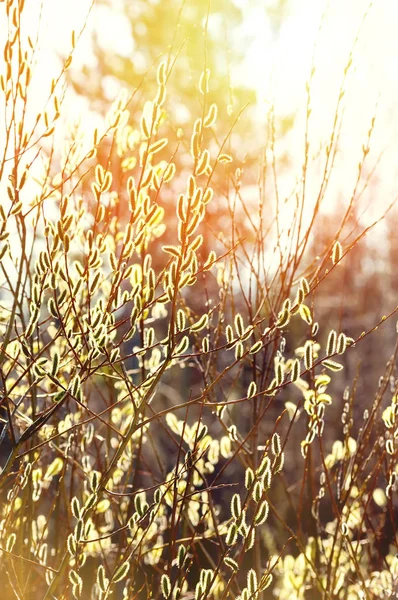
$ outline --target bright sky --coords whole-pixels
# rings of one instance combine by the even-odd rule
[[[290,16],[285,19],[277,36],[271,31],[264,4],[254,7],[244,26],[251,41],[247,46],[245,61],[238,74],[241,81],[258,90],[258,117],[265,113],[269,102],[274,98],[276,113],[280,115],[297,114],[296,126],[280,146],[280,153],[288,152],[293,162],[291,177],[285,177],[287,194],[291,188],[295,174],[299,173],[303,157],[303,129],[306,98],[305,83],[310,73],[315,44],[318,37],[314,61],[316,71],[311,87],[312,111],[309,130],[312,152],[329,138],[339,91],[348,57],[369,3],[365,0],[334,0],[328,3],[320,0],[293,0]],[[377,187],[371,198],[363,222],[369,222],[371,218],[392,201],[397,192],[398,108],[398,45],[396,31],[398,19],[398,2],[394,0],[380,0],[370,7],[367,17],[362,24],[358,42],[353,53],[353,64],[348,77],[344,102],[345,115],[341,131],[340,148],[335,170],[337,177],[331,183],[331,197],[337,198],[339,194],[348,199],[354,183],[357,166],[372,118],[376,113],[376,124],[367,161],[367,172],[371,170],[380,154],[384,153],[377,170]],[[325,17],[319,34],[320,21],[325,12]],[[316,195],[316,185],[312,191]]]
[[[241,76],[259,91],[259,99],[269,100],[270,89],[274,89],[276,108],[282,113],[294,112],[305,97],[304,85],[309,73],[321,19],[326,3],[318,0],[297,0],[292,3],[293,10],[282,26],[278,40],[273,36],[267,23],[266,10],[258,8],[254,10],[252,20],[248,20],[246,25],[249,31],[255,25],[258,33],[247,50],[245,63],[242,67]],[[355,116],[352,120],[360,134],[361,121],[371,114],[380,95],[380,113],[394,109],[398,98],[398,80],[396,75],[398,64],[398,48],[395,25],[398,21],[398,3],[394,0],[381,0],[371,7],[363,25],[358,44],[354,51],[353,67],[348,84],[348,104],[355,104]],[[333,0],[325,12],[325,17],[315,54],[315,67],[313,111],[317,126],[323,130],[328,124],[327,114],[334,108],[344,68],[367,6],[367,0]],[[363,130],[369,129],[366,122]]]

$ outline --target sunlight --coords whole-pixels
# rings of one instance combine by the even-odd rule
[[[315,69],[311,84],[311,114],[309,124],[309,154],[315,158],[330,136],[345,68],[366,9],[364,0],[353,0],[348,4],[342,0],[331,3],[310,0],[303,2],[292,0],[288,14],[275,30],[267,13],[267,3],[252,1],[245,5],[245,19],[236,31],[229,33],[239,46],[246,49],[243,61],[231,69],[232,84],[254,89],[257,95],[255,114],[260,132],[273,105],[276,119],[290,120],[293,125],[279,141],[276,150],[278,160],[289,155],[289,169],[282,168],[279,179],[281,196],[286,197],[291,194],[304,160],[303,138],[307,97],[305,86],[310,74],[313,60]],[[376,127],[373,133],[371,157],[374,165],[382,154],[378,170],[380,174],[380,196],[387,197],[396,179],[395,146],[398,117],[396,108],[397,90],[396,70],[397,58],[394,24],[398,18],[398,5],[391,0],[386,0],[370,8],[367,18],[362,25],[345,86],[345,96],[343,100],[344,118],[340,129],[339,151],[336,161],[338,175],[330,183],[330,198],[350,197],[353,182],[352,175],[359,160],[372,118],[377,113]],[[44,2],[40,30],[40,49],[36,76],[35,97],[38,110],[45,100],[50,82],[48,74],[59,61],[57,54],[66,55],[70,49],[70,30],[75,29],[77,35],[90,15],[73,55],[73,68],[79,69],[85,64],[95,67],[95,57],[91,48],[91,36],[95,30],[103,47],[124,56],[132,55],[134,45],[126,20],[115,5],[111,10],[104,6],[97,6],[90,12],[91,0],[55,1]],[[67,98],[71,111],[84,113],[92,122],[94,118],[86,99],[79,98],[69,91]],[[35,32],[40,16],[35,2],[27,2],[27,25]],[[106,85],[110,101],[118,94],[120,84],[115,80]],[[313,176],[308,183],[308,196],[316,199],[318,180]],[[306,209],[310,219],[313,202],[309,201]],[[334,210],[334,201],[325,205],[324,210]],[[257,143],[262,143],[259,133]]]
[[[382,2],[370,7],[367,18],[363,21],[367,6],[362,0],[354,0],[348,4],[339,0],[333,3],[311,0],[307,2],[293,2],[290,14],[283,22],[278,33],[273,32],[265,7],[256,7],[249,13],[243,28],[248,40],[245,60],[236,72],[237,81],[257,90],[256,121],[265,121],[273,104],[276,117],[283,119],[294,114],[295,126],[277,145],[278,156],[289,155],[290,171],[278,172],[282,196],[290,196],[304,160],[304,132],[307,97],[306,86],[313,63],[315,71],[310,86],[309,154],[314,157],[330,138],[339,95],[350,52],[353,60],[343,87],[344,95],[341,103],[343,112],[339,127],[339,150],[334,168],[335,175],[329,183],[329,200],[323,208],[326,212],[334,211],[338,201],[348,202],[352,192],[356,166],[361,159],[362,147],[366,142],[372,118],[376,116],[376,125],[372,134],[371,150],[365,171],[368,175],[378,161],[378,201],[367,200],[367,211],[363,218],[367,224],[390,203],[392,190],[396,183],[396,149],[398,119],[396,66],[398,57],[394,24],[398,18],[398,4],[390,1]],[[307,219],[311,219],[313,206],[318,190],[318,178],[312,177],[307,183],[309,202],[307,206]],[[354,48],[354,41],[359,31],[359,38]],[[286,209],[286,215],[291,209],[290,204]]]

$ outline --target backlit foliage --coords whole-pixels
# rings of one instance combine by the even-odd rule
[[[31,114],[29,93],[34,67],[35,44],[22,31],[23,0],[8,0],[0,5],[8,24],[0,86],[5,117],[1,159],[0,252],[2,279],[0,317],[1,435],[0,576],[4,598],[84,599],[131,598],[197,599],[345,599],[395,597],[398,579],[394,517],[396,486],[397,393],[392,356],[373,402],[369,398],[360,423],[354,420],[355,384],[345,390],[336,440],[326,435],[341,400],[332,393],[348,352],[360,351],[360,341],[316,321],[316,292],[351,250],[335,238],[316,263],[304,252],[312,229],[301,231],[300,210],[292,214],[292,241],[285,247],[265,221],[268,200],[260,188],[258,206],[238,208],[243,175],[228,139],[217,134],[220,108],[208,99],[214,74],[205,66],[195,87],[201,104],[186,144],[170,144],[164,110],[173,115],[173,100],[166,95],[171,63],[159,61],[154,94],[141,105],[140,128],[130,126],[131,98],[123,91],[111,106],[102,129],[68,123],[64,110],[64,71],[53,78],[46,107],[36,116]],[[226,200],[230,217],[221,236],[211,239],[205,223],[209,208],[224,202],[213,183],[215,173],[224,176],[231,193]],[[107,137],[123,164],[116,193],[111,155],[106,165],[97,158],[98,148]],[[248,221],[252,239],[240,237],[239,220]],[[333,129],[326,159],[335,151],[336,135]],[[76,39],[73,33],[71,52],[63,69],[71,67]],[[392,530],[384,550],[384,523]],[[177,173],[175,156],[187,166]]]

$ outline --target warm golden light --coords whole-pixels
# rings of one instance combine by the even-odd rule
[[[0,0],[0,343],[0,579],[3,600],[150,600],[378,600],[396,595],[398,578],[396,493],[398,484],[397,258],[397,85],[396,2],[348,0],[49,0]]]

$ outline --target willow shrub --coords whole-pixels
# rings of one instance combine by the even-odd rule
[[[325,435],[334,399],[328,388],[339,375],[346,351],[360,353],[360,342],[314,321],[314,294],[350,251],[335,237],[316,266],[306,254],[311,227],[300,233],[300,210],[292,214],[291,243],[283,245],[265,219],[268,199],[260,186],[258,207],[240,207],[242,172],[234,167],[233,150],[226,152],[226,141],[216,144],[217,106],[207,101],[211,75],[206,69],[197,84],[203,110],[191,127],[189,143],[170,148],[163,116],[170,62],[159,63],[156,90],[143,109],[139,129],[129,124],[129,97],[123,93],[110,108],[103,131],[60,129],[64,93],[62,73],[53,80],[47,105],[33,120],[29,116],[35,45],[23,36],[20,24],[23,2],[9,0],[1,5],[9,24],[0,85],[6,120],[1,163],[0,250],[2,275],[1,360],[2,453],[0,527],[2,593],[6,599],[205,598],[349,599],[393,597],[398,572],[393,541],[397,400],[392,359],[359,424],[353,420],[354,388],[346,388],[340,423],[334,426],[335,439]],[[213,243],[204,225],[209,208],[220,202],[212,181],[225,182],[230,218],[222,239]],[[97,162],[97,148],[106,139],[111,140],[108,165]],[[337,141],[333,130],[326,157],[324,188]],[[112,171],[112,151],[123,164],[115,193]],[[239,227],[244,218],[251,233],[249,241],[239,239]],[[56,159],[56,132],[62,136],[63,155]],[[126,213],[116,218],[116,203],[125,203]],[[273,245],[278,265],[269,270]],[[63,68],[71,64],[73,49]]]

